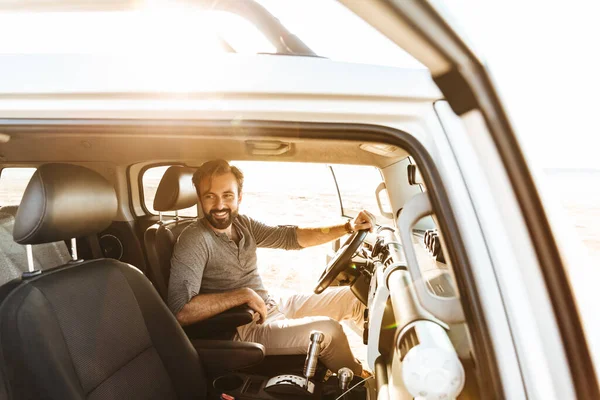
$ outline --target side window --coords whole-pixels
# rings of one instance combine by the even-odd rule
[[[153,214],[158,214],[158,211],[154,210],[153,206],[154,200],[159,183],[169,166],[161,166],[159,167],[153,167],[146,170],[142,176],[143,198],[147,211]],[[188,208],[178,211],[179,216],[197,217],[197,210],[196,205]],[[174,212],[168,212],[167,215],[174,215]]]
[[[340,208],[334,180],[326,164],[277,162],[233,161],[231,163],[241,169],[244,174],[243,196],[240,211],[264,223],[275,225],[291,224],[304,226],[332,222],[339,222]]]
[[[364,209],[374,214],[377,218],[378,224],[393,225],[393,221],[385,216],[381,215],[376,194],[376,190],[383,180],[380,170],[372,166],[342,165],[334,165],[332,168],[338,187],[344,215],[351,217],[355,216],[360,210]],[[379,194],[379,198],[384,212],[391,212],[391,207],[387,190],[383,189]]]
[[[231,164],[241,169],[245,178],[239,212],[259,221],[271,225],[297,225],[303,227],[321,227],[341,223],[339,202],[334,180],[327,164],[276,162],[232,161]],[[264,284],[270,291],[279,292],[289,290],[297,292],[311,292],[326,264],[331,248],[331,244],[325,244],[296,251],[258,248],[258,268]]]
[[[19,205],[25,190],[29,182],[31,177],[36,170],[36,168],[3,168],[0,173],[0,206],[15,205]]]

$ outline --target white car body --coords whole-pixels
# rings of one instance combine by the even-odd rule
[[[401,130],[413,136],[427,151],[441,176],[469,258],[473,276],[487,322],[505,397],[512,399],[572,399],[577,397],[572,381],[559,327],[534,247],[516,195],[498,154],[495,143],[489,134],[478,111],[467,112],[461,121],[450,108],[428,71],[342,63],[314,57],[301,57],[224,55],[205,58],[172,59],[74,55],[1,55],[0,63],[0,116],[1,120],[145,120],[285,121],[362,124]],[[598,363],[599,316],[593,312],[587,280],[597,281],[596,272],[575,263],[569,273],[570,285],[578,303],[593,360]],[[133,218],[129,210],[121,209],[119,218],[126,220]],[[393,191],[392,176],[385,176],[388,190]],[[393,38],[392,28],[381,30]],[[384,21],[375,15],[370,22]]]

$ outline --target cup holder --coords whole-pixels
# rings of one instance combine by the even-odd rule
[[[213,387],[220,391],[232,391],[241,388],[244,382],[243,378],[237,375],[226,375],[217,378],[213,382]]]

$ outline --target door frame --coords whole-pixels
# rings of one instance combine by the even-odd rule
[[[512,188],[530,237],[549,296],[569,366],[570,376],[577,399],[600,399],[600,388],[583,326],[563,259],[553,234],[532,174],[514,131],[487,70],[475,53],[445,19],[429,0],[373,0],[367,5],[361,3],[360,7],[351,0],[339,0],[425,65],[430,71],[434,80],[452,109],[461,118],[476,112],[480,114],[497,151]],[[469,132],[474,135],[483,132]]]

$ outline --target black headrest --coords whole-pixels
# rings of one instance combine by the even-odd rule
[[[117,207],[117,197],[113,186],[103,177],[94,171],[81,166],[54,163],[40,166],[33,175],[26,189],[16,215],[13,236],[15,242],[22,244],[36,244],[52,242],[90,235],[101,231],[109,226],[116,215]]]
[[[197,204],[198,200],[192,180],[193,175],[196,169],[187,167],[177,166],[172,166],[167,169],[160,182],[155,195],[153,206],[154,210],[162,212],[179,210],[187,208]]]

